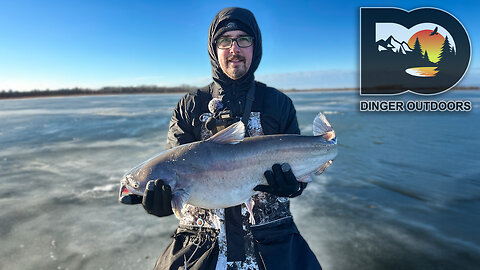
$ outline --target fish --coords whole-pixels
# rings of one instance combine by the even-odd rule
[[[147,183],[151,180],[161,179],[172,188],[172,209],[177,218],[182,218],[181,208],[187,204],[209,209],[227,208],[245,203],[253,218],[251,197],[260,191],[253,191],[255,186],[268,184],[263,173],[271,169],[274,164],[289,164],[293,173],[299,182],[311,182],[311,173],[319,175],[330,165],[337,154],[337,138],[333,129],[324,115],[320,112],[313,121],[313,136],[304,136],[296,134],[265,135],[252,137],[245,137],[245,127],[242,121],[237,122],[222,130],[206,140],[180,145],[160,153],[145,161],[128,171],[121,179],[121,196],[138,195],[143,196]]]

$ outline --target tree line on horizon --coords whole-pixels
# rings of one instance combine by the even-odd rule
[[[185,85],[181,85],[176,87],[143,86],[113,87],[104,87],[98,90],[86,88],[69,88],[53,90],[45,89],[47,90],[38,90],[38,89],[27,91],[2,90],[0,93],[0,99],[31,97],[45,97],[62,96],[85,95],[105,95],[136,94],[153,94],[176,93],[185,93],[193,91],[200,88],[195,86]],[[306,90],[307,91],[341,90],[359,90],[356,88],[346,87],[344,88],[334,88],[328,89],[314,88]],[[302,91],[302,89],[290,88],[292,89],[278,89],[281,91],[287,92]]]
[[[183,93],[191,91],[198,88],[193,86],[185,85],[174,87],[145,86],[110,87],[104,87],[100,89],[96,90],[87,88],[66,88],[54,90],[42,90],[34,89],[36,90],[26,91],[2,90],[0,93],[0,98],[36,97],[60,96],[81,95],[97,95],[120,94],[138,94],[161,93]]]
[[[2,90],[0,93],[0,99],[18,98],[41,97],[67,96],[84,95],[110,95],[133,94],[154,94],[177,93],[187,93],[199,89],[197,87],[185,85],[174,87],[144,86],[112,87],[104,87],[97,90],[86,88],[69,88],[54,90],[40,90],[36,89],[31,91],[26,91]],[[344,88],[327,88],[297,89],[293,88],[289,89],[278,89],[284,92],[309,91],[328,91],[357,90],[359,89],[355,87],[346,87]],[[479,86],[461,86],[454,89],[463,90],[476,90],[480,89]]]

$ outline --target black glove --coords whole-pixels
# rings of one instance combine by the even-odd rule
[[[254,188],[255,191],[259,191],[266,192],[273,194],[280,197],[288,197],[292,198],[298,196],[302,193],[304,188],[306,187],[307,183],[299,182],[297,181],[295,176],[292,172],[290,165],[287,163],[281,164],[275,164],[272,166],[272,170],[267,170],[264,174],[267,181],[268,185],[259,185]]]
[[[143,207],[148,213],[159,217],[168,216],[173,214],[171,203],[172,198],[172,194],[171,187],[163,182],[160,178],[156,180],[152,180],[147,183],[142,202]]]

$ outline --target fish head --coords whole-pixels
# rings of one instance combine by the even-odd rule
[[[149,181],[154,180],[160,179],[166,184],[171,185],[172,191],[175,186],[176,180],[176,175],[175,171],[170,168],[168,160],[161,157],[154,157],[138,165],[129,171],[122,177],[121,181],[120,198],[122,202],[122,197],[129,196],[133,194],[136,195],[143,196],[144,192]]]

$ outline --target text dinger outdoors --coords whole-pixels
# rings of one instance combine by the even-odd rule
[[[463,112],[472,110],[472,102],[468,100],[435,101],[413,100],[406,101],[390,100],[380,100],[382,101],[375,100],[371,101],[361,100],[360,103],[360,111],[392,112],[415,111],[419,112],[426,111],[430,111],[434,112],[438,111],[443,112],[447,111],[450,112],[462,111]]]

